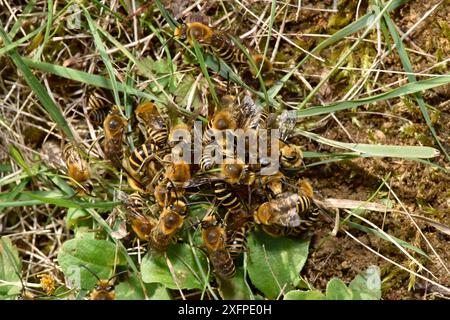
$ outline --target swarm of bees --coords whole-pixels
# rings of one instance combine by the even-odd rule
[[[289,112],[271,113],[258,107],[249,93],[244,93],[234,96],[225,94],[206,123],[202,123],[204,133],[197,139],[186,138],[182,133],[193,133],[194,120],[180,114],[170,105],[161,106],[149,101],[137,105],[131,118],[125,119],[119,106],[113,106],[104,99],[104,92],[95,90],[88,98],[88,119],[94,127],[103,127],[103,139],[100,143],[106,161],[114,168],[123,172],[127,178],[128,186],[122,188],[120,209],[134,234],[139,240],[147,243],[150,250],[156,254],[166,251],[168,247],[179,241],[184,241],[181,236],[184,229],[196,230],[203,242],[203,246],[217,278],[228,279],[234,277],[236,260],[247,250],[247,236],[256,227],[272,236],[301,237],[313,229],[322,208],[315,198],[311,185],[299,177],[303,164],[302,148],[293,141],[292,137],[297,121]],[[228,63],[239,64],[247,63],[247,59],[226,34],[218,32],[199,22],[191,22],[178,27],[174,36],[191,44],[194,38],[218,57]],[[67,167],[67,174],[80,194],[91,196],[90,171],[85,152],[73,143],[68,143],[64,149],[64,157]],[[199,203],[207,206],[203,217],[191,217],[191,206]],[[266,58],[252,53],[253,60],[264,65],[263,72],[271,71],[271,64]],[[134,148],[126,147],[127,124],[131,124]],[[199,146],[202,151],[199,157],[195,151]],[[101,287],[111,287],[109,281]]]

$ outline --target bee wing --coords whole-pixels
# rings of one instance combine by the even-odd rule
[[[279,123],[280,139],[285,140],[289,138],[289,137],[292,133],[296,125],[297,120],[296,111],[292,111],[284,110],[278,119]]]
[[[209,177],[203,176],[196,176],[198,177],[194,177],[184,183],[183,187],[186,188],[191,188],[201,186],[209,183],[211,179]]]
[[[120,190],[118,190],[117,193],[117,198],[124,203],[126,203],[128,199],[128,194]]]
[[[239,108],[240,112],[240,120],[239,127],[255,129],[257,127],[259,119],[261,114],[261,110],[257,107],[254,101],[250,95],[245,95],[243,100],[243,104],[242,108]]]
[[[280,210],[276,216],[276,218],[274,222],[279,225],[287,227],[296,227],[300,225],[301,221],[300,217],[298,214],[296,207],[294,207],[282,212]]]

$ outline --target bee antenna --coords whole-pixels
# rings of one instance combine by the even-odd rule
[[[160,55],[162,55],[162,53],[166,45],[172,41],[175,37],[173,34],[171,37],[162,44],[160,52]]]
[[[128,269],[117,273],[109,278],[108,281],[108,282],[117,277],[123,274],[128,273],[129,270]]]
[[[197,218],[197,222],[193,223],[189,226],[184,229],[185,230],[189,230],[191,228],[195,228],[199,226],[202,222],[202,221]]]
[[[100,281],[100,278],[98,276],[93,270],[89,268],[85,265],[84,264],[80,264],[79,266],[84,268],[88,271],[99,281]]]

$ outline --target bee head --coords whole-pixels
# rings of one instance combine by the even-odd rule
[[[177,39],[181,40],[185,40],[187,36],[187,25],[186,23],[182,23],[180,26],[176,27],[175,31],[174,32],[174,37]]]
[[[261,204],[256,212],[255,217],[254,215],[255,221],[255,222],[259,224],[263,224],[268,225],[271,217],[271,210],[270,205],[267,201],[266,203]]]

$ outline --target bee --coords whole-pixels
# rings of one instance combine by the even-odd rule
[[[178,200],[163,209],[159,217],[158,221],[156,225],[153,229],[150,235],[149,239],[149,243],[152,248],[158,251],[165,251],[169,245],[176,242],[176,236],[178,232],[182,228],[187,212],[187,205],[182,201]]]
[[[177,163],[171,162],[165,169],[164,175],[160,181],[155,188],[154,193],[155,198],[156,202],[162,206],[164,206],[168,203],[173,203],[174,200],[181,196],[185,193],[185,187],[187,187],[191,178],[190,165],[182,161]]]
[[[279,119],[280,141],[279,147],[280,157],[280,164],[282,168],[287,169],[298,169],[302,166],[303,155],[301,147],[292,143],[285,142],[289,137],[289,136],[294,129],[296,124],[296,118],[290,111],[285,111],[280,115]]]
[[[233,237],[229,238],[227,242],[227,250],[229,251],[230,255],[233,260],[237,258],[239,255],[247,250],[247,237],[248,231],[249,229],[245,227],[241,227],[240,229],[234,232]]]
[[[229,184],[224,181],[220,180],[215,180],[217,181],[212,181],[212,186],[217,199],[222,203],[220,204],[229,210],[229,211],[233,212],[237,212],[241,210],[245,210],[246,209],[240,199],[234,193]]]
[[[120,159],[123,152],[122,140],[127,122],[120,114],[117,106],[114,106],[112,111],[105,119],[103,124],[104,128],[105,138],[103,142],[103,147],[106,159],[110,160],[115,167],[120,167]]]
[[[146,142],[134,149],[130,156],[128,158],[128,162],[131,173],[135,178],[139,178],[144,176],[147,174],[149,161],[156,159],[159,150],[158,146],[150,142]],[[156,166],[153,162],[151,166]]]
[[[310,183],[304,179],[300,179],[296,185],[298,193],[301,197],[310,199],[310,204],[308,210],[304,210],[303,214],[301,214],[301,224],[295,227],[289,226],[284,226],[277,224],[266,225],[262,225],[263,230],[269,234],[273,236],[278,236],[297,237],[301,235],[306,231],[310,229],[314,226],[319,217],[320,212],[324,210],[323,206],[313,198],[314,194],[313,189]]]
[[[210,37],[209,42],[209,47],[214,54],[219,57],[227,63],[229,64],[234,63],[247,63],[248,61],[245,55],[236,45],[229,36],[224,33],[214,32],[212,36]]]
[[[258,180],[263,188],[263,190],[267,192],[268,191],[271,196],[276,196],[282,193],[283,191],[283,185],[285,182],[285,177],[283,173],[279,172],[276,173],[272,175],[266,175],[260,176]]]
[[[139,239],[144,240],[148,240],[151,232],[155,227],[157,222],[155,218],[144,214],[146,207],[144,199],[138,193],[134,193],[125,197],[124,205],[126,210],[126,214],[127,218],[130,222],[132,228],[135,233]]]
[[[99,279],[96,284],[93,291],[90,293],[89,300],[115,300],[115,290],[114,279],[112,280],[103,280]]]
[[[193,46],[193,39],[195,39],[201,44],[205,44],[209,45],[211,41],[211,37],[214,35],[214,31],[207,25],[200,22],[191,22],[189,23],[185,23],[175,29],[174,37],[183,41],[187,40],[190,45]]]
[[[110,108],[110,102],[106,99],[106,95],[104,91],[100,88],[96,88],[88,97],[88,117],[92,124],[96,126],[100,126],[103,122],[107,116]]]
[[[273,199],[260,205],[254,215],[255,222],[259,224],[268,225],[273,225],[273,224],[286,227],[297,227],[301,225],[303,219],[303,222],[307,214],[310,210],[311,206],[311,198],[297,193],[289,192],[284,192]]]
[[[303,153],[301,147],[297,145],[290,143],[286,143],[280,140],[280,145],[279,149],[280,155],[280,164],[282,168],[289,169],[295,169],[300,168],[303,162]]]
[[[249,166],[244,164],[241,160],[236,159],[231,161],[225,161],[221,166],[221,170],[220,174],[222,179],[231,185],[244,184],[250,186],[254,184],[255,178],[255,173],[250,171]]]
[[[207,250],[209,258],[218,277],[228,279],[233,277],[236,271],[234,262],[230,255],[230,253],[227,249],[226,242],[226,234],[225,230],[219,221],[212,215],[208,215],[201,221],[201,230],[203,242]]]
[[[177,194],[176,190],[172,190],[169,186],[167,182],[167,180],[163,180],[155,186],[154,191],[154,195],[156,203],[160,206],[163,207],[174,202],[177,198],[178,194]]]
[[[273,66],[271,62],[263,55],[259,54],[254,54],[252,57],[258,70],[258,72],[261,67],[261,72],[262,74],[266,74],[272,71],[273,70]]]
[[[78,192],[89,194],[92,192],[92,185],[88,181],[91,176],[90,168],[87,162],[81,155],[77,149],[70,143],[69,143],[64,146],[63,153],[63,157],[67,167],[67,172],[69,177],[75,181],[78,188]]]
[[[158,110],[155,105],[151,102],[143,102],[136,108],[135,113],[137,119],[144,128],[142,131],[146,133],[146,141],[155,145],[162,148],[166,142],[168,137],[168,128],[166,123],[164,119],[160,114]]]
[[[277,114],[271,113],[257,106],[250,94],[246,94],[243,99],[243,103],[241,107],[236,110],[237,112],[236,118],[238,118],[238,128],[244,128],[253,129],[255,130],[273,127],[276,121]]]
[[[84,268],[90,272],[97,280],[96,284],[94,288],[91,292],[89,296],[89,300],[115,300],[116,297],[115,292],[115,279],[120,275],[129,271],[128,270],[117,273],[108,279],[100,279],[95,272],[94,272],[85,265],[80,266]]]
[[[252,217],[247,213],[243,211],[236,212],[232,212],[228,211],[224,218],[226,234],[227,244],[227,248],[230,253],[230,256],[234,259],[238,257],[242,253],[246,251],[247,247],[247,235],[253,226],[253,221],[251,221]]]
[[[182,122],[178,122],[178,123],[172,126],[170,130],[168,135],[167,144],[169,148],[172,148],[172,154],[176,154],[178,157],[183,158],[188,156],[183,154],[184,150],[190,150],[190,146],[191,142],[189,137],[188,139],[187,136],[192,130],[186,123]]]
[[[100,126],[103,122],[107,116],[109,111],[108,108],[103,108],[101,109],[93,109],[88,112],[88,117],[91,122],[94,126]]]
[[[191,165],[183,161],[178,162],[173,162],[169,164],[166,168],[165,175],[165,179],[169,180],[179,191],[184,188],[191,178]]]
[[[216,143],[210,142],[212,143],[209,143],[204,147],[202,155],[199,161],[199,165],[200,169],[201,172],[205,172],[210,170],[216,165],[216,161],[215,157],[219,147]]]
[[[233,130],[237,128],[236,120],[234,118],[232,111],[229,109],[225,109],[216,113],[215,113],[211,120],[207,123],[207,129],[204,134],[203,141],[205,145],[210,142],[217,131]]]
[[[198,22],[192,22],[183,24],[175,29],[174,37],[183,41],[187,39],[189,45],[193,46],[193,39],[197,40],[202,45],[207,47],[218,57],[222,58],[227,63],[247,63],[247,60],[244,54],[236,45],[229,36],[222,32],[217,32],[205,24]]]
[[[276,225],[262,225],[262,229],[267,233],[275,237],[281,237],[279,236],[288,237],[297,237],[303,234],[313,226],[318,219],[320,212],[320,208],[314,207],[307,212],[306,220],[302,221],[302,225],[295,227],[291,227]]]

